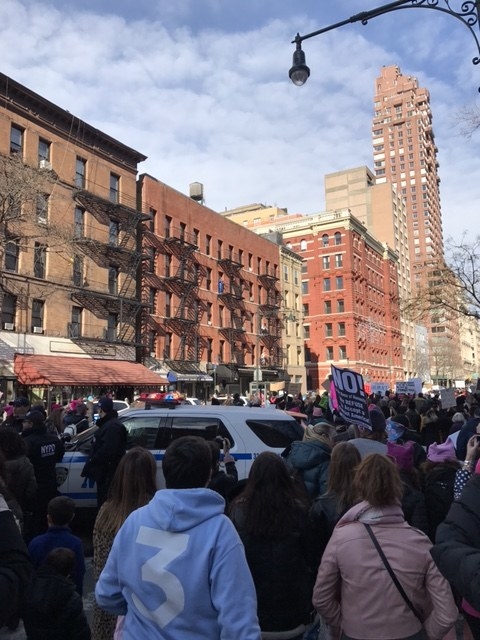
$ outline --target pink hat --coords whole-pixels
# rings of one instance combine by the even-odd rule
[[[408,441],[402,445],[389,441],[387,443],[387,455],[393,458],[399,470],[404,471],[411,471],[414,466],[414,446],[412,441]]]
[[[455,446],[451,440],[447,440],[442,444],[433,443],[429,446],[427,456],[427,460],[438,463],[445,462],[451,460],[456,460]]]
[[[3,407],[2,408],[2,412],[6,413],[7,417],[8,416],[14,415],[13,414],[14,409],[12,405],[7,405]]]
[[[475,468],[475,472],[476,474],[480,474],[480,459],[479,459],[476,464]]]

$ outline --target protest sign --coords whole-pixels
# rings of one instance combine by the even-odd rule
[[[338,411],[341,417],[347,422],[371,429],[371,425],[364,387],[363,377],[356,372],[351,370],[338,368],[332,365],[331,367],[332,375],[332,384],[335,390],[336,401],[338,405]]]
[[[387,383],[375,382],[371,382],[370,385],[371,393],[377,394],[381,396],[384,396],[386,392],[389,388],[389,384]]]

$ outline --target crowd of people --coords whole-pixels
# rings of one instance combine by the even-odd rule
[[[193,436],[178,437],[166,450],[162,465],[166,488],[157,490],[155,458],[141,446],[126,451],[126,433],[108,397],[99,401],[99,429],[83,472],[99,485],[98,512],[93,531],[93,558],[96,601],[90,627],[80,606],[85,567],[80,540],[70,531],[75,506],[68,497],[52,495],[41,477],[47,465],[63,454],[62,439],[27,407],[18,430],[18,413],[0,428],[0,525],[5,534],[0,537],[0,633],[12,633],[22,619],[28,639],[69,638],[103,640],[213,638],[281,640],[448,640],[456,638],[455,626],[463,625],[463,638],[480,639],[480,404],[476,395],[458,397],[456,406],[446,411],[437,397],[369,397],[369,428],[344,423],[331,407],[327,392],[308,397],[276,398],[303,426],[303,439],[293,442],[281,455],[263,451],[254,460],[247,479],[239,481],[235,458],[225,437],[209,441]],[[44,519],[43,527],[27,526],[25,516],[41,508]]]

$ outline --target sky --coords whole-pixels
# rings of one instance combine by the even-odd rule
[[[462,109],[479,106],[480,67],[471,63],[478,51],[472,34],[460,21],[434,10],[411,8],[372,19],[365,27],[357,21],[303,43],[311,75],[304,87],[295,87],[288,78],[296,32],[307,33],[381,5],[383,0],[21,0],[0,0],[0,71],[94,126],[149,157],[139,168],[187,195],[192,181],[204,184],[205,204],[216,212],[257,202],[287,208],[289,213],[313,214],[324,211],[324,175],[362,165],[373,168],[371,129],[375,80],[383,65],[398,64],[404,74],[418,77],[420,85],[429,88],[438,153],[444,236],[459,238],[463,231],[477,236],[480,195],[479,132],[468,138],[460,133]],[[461,0],[450,0],[452,8],[460,9]]]

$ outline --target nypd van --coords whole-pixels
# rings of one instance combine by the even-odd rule
[[[239,480],[247,477],[253,461],[258,454],[264,451],[272,451],[280,454],[295,440],[301,439],[303,435],[303,427],[293,417],[279,410],[267,408],[254,408],[230,406],[194,406],[183,405],[173,408],[129,409],[118,417],[125,425],[128,435],[127,448],[141,446],[150,450],[157,461],[157,481],[159,489],[165,486],[161,465],[165,450],[172,441],[182,436],[191,435],[200,436],[208,440],[212,440],[219,436],[228,439],[231,445],[230,452],[235,457]],[[75,437],[66,446],[66,451],[62,461],[57,464],[57,483],[59,492],[74,499],[77,507],[96,507],[96,485],[92,479],[81,477],[81,473],[87,459],[92,440],[98,427],[94,426]]]

